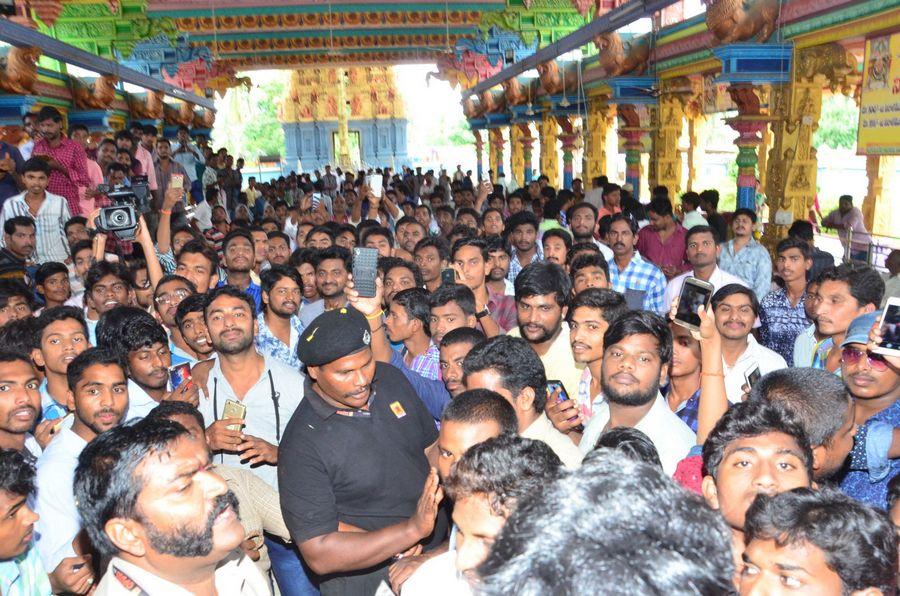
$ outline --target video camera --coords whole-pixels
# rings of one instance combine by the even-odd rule
[[[147,176],[135,175],[131,179],[131,186],[117,185],[111,187],[105,184],[98,185],[98,192],[105,195],[112,201],[113,205],[101,208],[95,222],[96,228],[102,232],[112,234],[117,238],[124,241],[134,240],[139,220],[139,216],[150,211],[148,180]]]

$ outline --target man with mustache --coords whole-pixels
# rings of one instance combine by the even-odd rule
[[[195,294],[185,298],[177,307],[175,319],[183,340],[197,356],[197,360],[190,362],[192,366],[201,361],[207,360],[215,356],[203,315],[207,296],[199,294]]]
[[[118,306],[129,305],[134,301],[134,291],[133,276],[123,264],[102,260],[91,265],[85,276],[85,302],[87,306],[85,319],[88,328],[89,340],[92,345],[97,345],[96,332],[97,324],[101,316]],[[95,312],[98,319],[92,319],[87,315]]]
[[[36,526],[38,535],[36,543],[45,569],[51,570],[51,583],[68,591],[84,594],[93,583],[93,572],[89,553],[77,553],[72,544],[82,527],[78,515],[73,489],[73,481],[79,453],[100,434],[118,425],[123,419],[128,408],[128,391],[125,373],[116,354],[106,350],[93,348],[81,353],[69,364],[66,375],[68,380],[67,405],[74,415],[70,426],[63,425],[37,462],[37,494],[35,511],[41,517]]]
[[[39,418],[40,410],[40,398],[38,374],[30,360],[22,354],[3,350],[0,354],[0,426],[0,449],[12,449],[38,457],[42,450],[41,445],[32,433]],[[34,432],[40,435],[43,429],[39,426]]]
[[[302,281],[299,274],[295,269],[285,265],[275,265],[261,274],[261,282],[263,310],[257,317],[258,332],[256,336],[256,342],[259,352],[265,356],[269,356],[296,370],[300,369],[301,364],[296,354],[296,347],[302,328],[298,314],[302,297]]]
[[[660,313],[665,311],[664,299],[666,279],[662,272],[654,265],[636,253],[635,246],[638,230],[637,221],[626,215],[617,212],[610,220],[607,238],[614,255],[608,262],[611,288],[625,296],[629,307],[636,310],[640,309]]]
[[[347,285],[352,268],[352,257],[350,251],[340,246],[332,246],[318,252],[314,257],[315,261],[314,266],[316,278],[316,286],[321,299],[309,304],[304,307],[300,317],[304,329],[318,316],[326,311],[338,308],[346,304],[344,290]]]
[[[508,335],[525,339],[540,358],[548,379],[561,380],[568,391],[574,392],[579,384],[585,365],[574,361],[570,343],[570,330],[565,318],[568,311],[567,302],[571,289],[569,277],[561,267],[555,263],[539,262],[526,266],[517,277],[515,283],[515,297],[518,327],[511,330]]]
[[[176,311],[181,302],[186,298],[196,293],[196,287],[191,281],[176,274],[164,276],[157,284],[153,292],[153,301],[157,320],[161,321],[169,336],[169,346],[171,355],[172,365],[178,365],[186,362],[195,363],[197,359],[195,353],[185,341],[176,323]]]
[[[243,291],[253,300],[256,311],[261,308],[261,289],[259,285],[253,282],[251,276],[255,263],[256,250],[254,240],[250,232],[244,229],[235,229],[227,234],[222,243],[225,268],[227,272],[226,278],[218,283],[217,287],[231,286]]]
[[[0,250],[0,278],[10,278],[19,280],[27,283],[29,276],[27,270],[32,264],[30,263],[35,249],[36,237],[36,229],[34,220],[27,216],[20,215],[8,219],[3,222],[3,246]]]
[[[279,460],[280,444],[286,428],[303,396],[304,375],[272,356],[259,353],[253,339],[258,335],[258,324],[252,299],[235,287],[225,286],[216,289],[208,296],[204,313],[205,322],[217,357],[209,370],[204,399],[200,401],[199,409],[205,421],[207,442],[215,455],[215,462],[251,471],[273,488],[278,490],[277,465]],[[276,578],[280,585],[302,576],[303,572],[296,550],[273,538],[265,540]],[[244,418],[225,418],[225,403],[230,400],[246,406]],[[238,429],[228,428],[237,425]]]
[[[672,334],[664,319],[653,313],[634,311],[623,315],[609,324],[603,336],[604,348],[600,381],[602,393],[606,400],[595,408],[592,417],[586,426],[579,446],[584,454],[592,450],[604,429],[622,426],[635,428],[645,433],[654,444],[667,475],[673,474],[678,462],[685,457],[696,442],[695,433],[671,411],[658,388],[666,380],[668,365],[672,356]]]
[[[37,320],[31,357],[35,365],[43,369],[45,378],[40,387],[41,397],[42,419],[52,420],[64,417],[68,412],[67,405],[69,386],[67,375],[68,366],[76,356],[89,348],[87,328],[82,312],[76,308],[68,305],[45,310]]]
[[[182,426],[172,421],[159,419],[142,421],[114,429],[95,440],[80,455],[74,483],[79,512],[91,541],[103,556],[112,558],[96,591],[96,595],[127,594],[133,589],[145,594],[173,594],[185,591],[192,594],[237,593],[248,596],[270,595],[269,584],[252,562],[238,548],[245,535],[238,516],[238,503],[223,479],[210,470],[210,454],[202,439],[196,439]]]

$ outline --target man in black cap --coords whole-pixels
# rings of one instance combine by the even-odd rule
[[[444,540],[447,520],[438,514],[442,493],[435,468],[430,466],[425,453],[438,439],[434,421],[403,375],[395,368],[375,360],[370,346],[372,335],[367,318],[353,307],[342,307],[320,314],[304,331],[298,342],[298,356],[307,368],[304,395],[281,440],[278,476],[284,519],[307,565],[322,577],[321,594],[374,594],[380,583],[388,578],[387,568],[399,555],[415,554]]]

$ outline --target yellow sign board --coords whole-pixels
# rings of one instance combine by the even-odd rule
[[[858,131],[857,152],[863,155],[900,155],[900,33],[871,39],[866,42]]]

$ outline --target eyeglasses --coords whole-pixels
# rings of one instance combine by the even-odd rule
[[[867,356],[868,366],[873,370],[879,372],[885,372],[891,365],[886,361],[882,355],[866,351],[851,347],[845,347],[842,351],[841,358],[842,362],[851,365],[855,365],[859,363],[863,356]]]
[[[174,292],[161,295],[155,298],[155,302],[158,304],[162,304],[169,305],[176,301],[180,303],[185,298],[191,293],[185,289],[179,289],[172,291]]]

